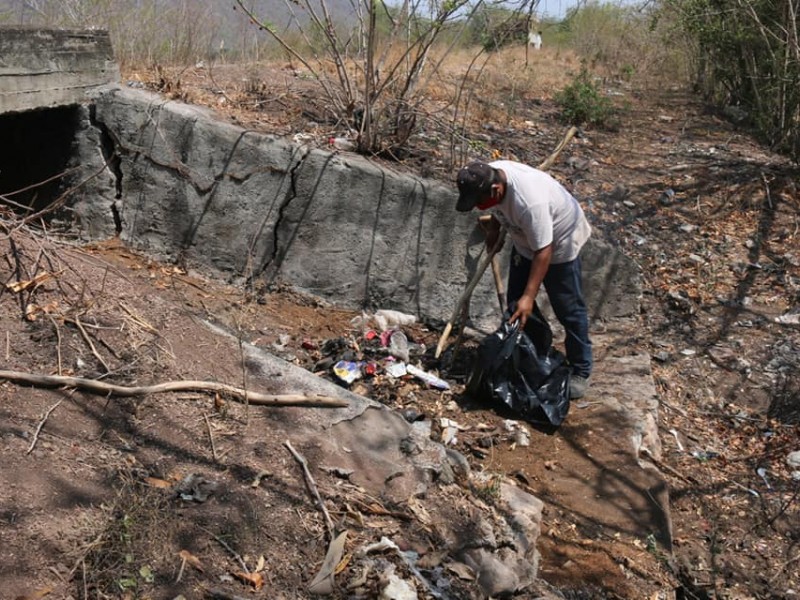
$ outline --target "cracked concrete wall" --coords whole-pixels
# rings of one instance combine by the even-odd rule
[[[110,87],[97,94],[94,126],[106,144],[113,144],[120,158],[117,171],[119,194],[114,214],[106,209],[106,230],[117,216],[121,238],[127,243],[161,257],[234,278],[282,280],[347,307],[392,308],[430,318],[447,319],[477,265],[483,240],[474,215],[456,214],[454,186],[396,173],[353,154],[339,154],[310,148],[223,122],[207,109],[178,103],[138,90]],[[594,317],[626,316],[638,312],[639,278],[637,266],[612,247],[594,239],[584,258],[588,300]],[[470,314],[474,323],[491,330],[500,318],[491,274],[487,272],[473,295]],[[75,208],[88,214],[91,198],[84,197]]]

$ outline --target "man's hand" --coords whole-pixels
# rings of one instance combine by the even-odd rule
[[[535,303],[539,290],[541,284],[549,267],[552,254],[552,244],[536,251],[531,261],[531,265],[527,283],[524,292],[518,300],[516,309],[509,320],[512,324],[519,320],[521,328],[524,328],[535,307]]]
[[[513,324],[519,319],[519,326],[520,330],[524,329],[528,319],[533,312],[535,305],[535,299],[524,293],[517,302],[515,312],[510,316],[509,323]]]
[[[502,228],[500,222],[492,215],[482,215],[479,219],[479,224],[485,235],[485,242],[487,250],[491,251],[496,248],[497,251],[501,250],[504,244],[505,236],[501,236],[501,232]]]

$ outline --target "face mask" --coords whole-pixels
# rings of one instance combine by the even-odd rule
[[[481,210],[486,210],[498,204],[499,204],[499,199],[494,199],[490,197],[489,199],[482,203],[477,203],[476,206]]]

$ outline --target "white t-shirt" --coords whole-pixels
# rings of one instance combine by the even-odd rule
[[[577,258],[581,249],[591,235],[591,228],[577,200],[556,180],[548,174],[527,165],[511,161],[493,161],[489,165],[506,173],[507,182],[505,198],[491,211],[508,232],[518,253],[531,260],[535,252],[553,243],[552,264],[566,263]]]

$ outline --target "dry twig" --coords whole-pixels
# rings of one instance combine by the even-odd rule
[[[57,339],[57,359],[58,375],[61,376],[62,374],[62,363],[61,346],[62,340],[59,326],[55,320],[51,315],[47,315],[54,327],[56,333]]]
[[[41,431],[44,425],[52,412],[60,405],[64,398],[61,398],[52,406],[48,409],[38,425],[26,454],[30,454],[33,450],[38,440]]]
[[[334,537],[334,526],[329,513],[319,493],[313,477],[309,471],[306,459],[296,451],[287,439],[284,444],[301,466],[303,470],[305,480],[307,487],[319,505],[324,517],[328,535],[328,542],[332,541]]]
[[[211,447],[212,452],[212,456],[215,462],[219,461],[217,453],[214,439],[213,434],[208,416],[206,413],[203,413],[203,417],[206,425]]]
[[[225,393],[242,402],[246,395],[249,402],[254,405],[284,407],[292,406],[305,407],[336,408],[349,406],[349,401],[328,396],[300,394],[271,395],[252,391],[247,391],[223,383],[192,380],[167,382],[146,386],[122,386],[89,379],[75,377],[39,375],[15,371],[0,370],[0,379],[28,383],[32,385],[46,387],[71,387],[98,393],[123,397],[142,396],[159,393],[179,391],[209,391]]]
[[[209,530],[201,526],[200,529],[207,533],[209,535],[213,537],[224,549],[228,551],[239,564],[245,573],[249,574],[250,571],[246,563],[242,557],[235,551],[220,537]]]
[[[74,322],[77,327],[90,348],[93,354],[103,366],[107,373],[111,373],[111,369],[108,364],[99,353],[96,348],[90,337],[83,326],[77,314],[73,322]]]

